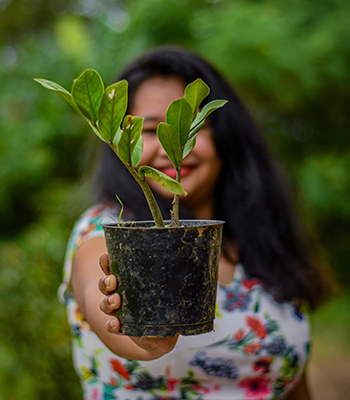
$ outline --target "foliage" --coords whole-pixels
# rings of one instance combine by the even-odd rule
[[[32,77],[43,76],[60,81],[67,88],[72,76],[77,76],[83,68],[95,68],[110,82],[124,63],[144,49],[161,44],[181,44],[198,51],[216,64],[234,84],[252,110],[274,153],[294,178],[294,185],[300,191],[299,208],[313,227],[327,251],[330,264],[344,287],[350,284],[350,239],[349,180],[347,176],[350,160],[348,144],[349,120],[348,116],[350,47],[349,42],[350,3],[343,0],[258,0],[139,0],[113,1],[70,0],[50,1],[5,0],[0,2],[0,163],[0,258],[1,262],[0,319],[0,399],[81,399],[79,386],[73,372],[69,350],[69,330],[65,322],[63,306],[56,301],[56,292],[60,281],[65,245],[74,220],[94,199],[89,196],[88,183],[98,149],[79,116],[67,112],[67,106],[57,98],[43,98],[40,87],[33,82]]]
[[[177,175],[176,180],[152,167],[142,166],[136,170],[142,158],[143,146],[143,138],[141,134],[143,129],[143,118],[129,115],[125,115],[128,103],[127,88],[129,82],[122,80],[105,88],[101,77],[95,70],[87,69],[74,81],[71,93],[56,83],[45,79],[34,79],[42,86],[59,94],[80,114],[85,118],[95,134],[113,150],[143,190],[156,225],[164,227],[164,221],[155,199],[146,181],[146,177],[153,179],[161,186],[174,195],[172,217],[172,224],[179,227],[179,195],[186,195],[180,181],[183,160],[195,146],[197,134],[204,124],[207,117],[214,111],[224,105],[228,101],[222,100],[215,100],[206,104],[200,112],[198,110],[203,100],[209,93],[209,87],[199,78],[186,86],[184,96],[173,101],[169,106],[166,112],[166,122],[160,123],[157,127],[157,136],[163,148],[174,167]]]

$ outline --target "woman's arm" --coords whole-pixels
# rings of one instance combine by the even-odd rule
[[[304,374],[302,378],[299,382],[292,390],[292,391],[287,394],[286,400],[311,400],[311,397],[308,388],[305,375]]]
[[[172,338],[144,338],[128,337],[118,333],[119,329],[119,319],[108,317],[100,308],[100,303],[103,310],[110,314],[120,306],[120,298],[118,294],[114,294],[107,297],[104,296],[99,289],[99,284],[104,293],[110,293],[116,289],[116,278],[112,275],[106,278],[99,265],[99,259],[102,254],[106,253],[105,241],[103,237],[95,237],[87,241],[80,246],[75,255],[73,260],[71,284],[74,295],[78,303],[85,320],[88,322],[92,329],[103,342],[112,352],[121,357],[129,359],[144,360],[151,360],[159,358],[173,349],[176,343],[178,335]],[[105,282],[110,282],[107,287]]]

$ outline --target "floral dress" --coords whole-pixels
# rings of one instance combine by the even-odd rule
[[[214,331],[196,336],[180,336],[174,350],[155,361],[133,361],[118,357],[103,344],[83,318],[69,285],[73,257],[78,246],[93,237],[104,235],[100,222],[107,222],[109,218],[118,219],[118,211],[108,204],[100,204],[91,208],[77,221],[68,244],[64,270],[64,280],[60,288],[60,296],[66,305],[73,338],[73,357],[76,370],[80,377],[84,393],[84,400],[153,400],[192,399],[201,400],[272,399],[283,398],[290,389],[297,383],[304,371],[309,353],[309,324],[307,315],[296,303],[278,303],[257,279],[247,277],[241,264],[236,267],[232,282],[228,285],[218,285],[216,314]]]

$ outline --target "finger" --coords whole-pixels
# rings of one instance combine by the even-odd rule
[[[108,275],[110,274],[109,261],[109,257],[107,253],[106,253],[102,255],[101,256],[99,260],[100,266],[103,271],[106,275]]]
[[[108,321],[107,320],[106,327],[108,332],[116,334],[120,334],[120,323],[118,319],[116,318],[114,318]]]
[[[100,304],[100,309],[106,314],[115,316],[116,310],[120,308],[121,302],[120,295],[117,293],[113,293],[102,300]]]
[[[99,281],[99,285],[98,283],[99,289],[103,294],[108,295],[115,291],[117,289],[118,285],[118,281],[116,276],[114,275],[108,275],[104,277],[102,277]]]

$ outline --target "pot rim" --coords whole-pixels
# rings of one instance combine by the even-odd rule
[[[113,223],[100,223],[103,229],[117,229],[126,230],[130,229],[135,230],[174,230],[178,229],[182,230],[187,228],[197,228],[206,227],[221,226],[226,222],[221,220],[214,220],[206,219],[202,220],[198,219],[185,219],[183,220],[179,219],[180,226],[170,226],[171,220],[164,220],[165,226],[161,227],[156,226],[154,220],[134,221],[126,221],[119,224],[117,222]]]

